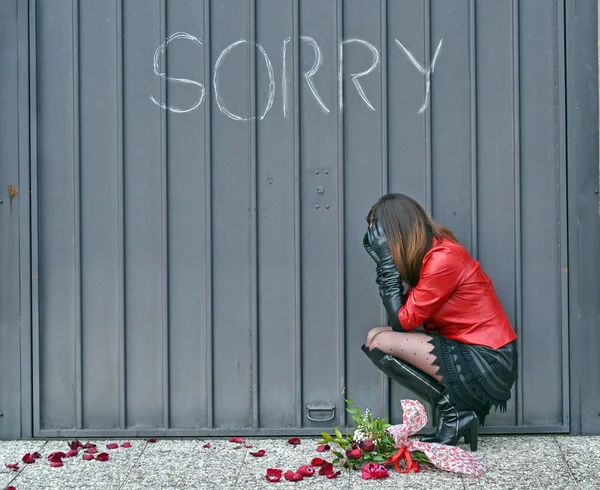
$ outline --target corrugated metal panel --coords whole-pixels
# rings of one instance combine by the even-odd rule
[[[384,191],[409,193],[427,206],[436,220],[450,227],[490,273],[521,340],[520,381],[507,413],[490,416],[487,431],[565,431],[569,428],[566,299],[566,214],[563,2],[388,1],[324,0],[114,1],[37,1],[32,15],[38,44],[34,59],[37,113],[34,233],[34,357],[34,426],[36,435],[140,433],[315,432],[344,423],[344,396],[398,421],[400,399],[413,394],[384,380],[359,349],[366,332],[383,318],[372,265],[361,246],[368,208]],[[305,405],[319,402],[336,405],[332,421],[310,422]]]

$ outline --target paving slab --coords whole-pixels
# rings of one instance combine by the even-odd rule
[[[229,442],[225,439],[190,439],[186,440],[160,440],[153,444],[149,443],[140,457],[132,467],[125,483],[121,488],[125,490],[158,489],[225,489],[234,488],[240,472],[247,450],[243,444],[237,444]],[[210,448],[203,447],[207,442],[211,444]]]
[[[600,437],[570,436],[556,436],[555,439],[566,461],[572,475],[579,485],[583,488],[589,488],[600,489]]]
[[[44,447],[47,442],[38,440],[30,440],[26,441],[0,441],[0,485],[2,489],[8,486],[20,475],[31,470],[36,463],[32,464],[26,464],[22,462],[23,456],[28,453],[38,452],[42,453]],[[5,464],[14,464],[19,463],[19,470],[16,472],[7,468]]]
[[[126,440],[96,440],[88,441],[97,445],[97,455],[105,451],[109,457],[109,461],[83,460],[82,456],[85,450],[80,449],[77,456],[64,459],[62,467],[51,468],[48,457],[51,453],[59,451],[66,453],[69,449],[67,441],[49,441],[41,450],[42,457],[28,468],[27,472],[20,473],[13,484],[18,489],[91,489],[104,489],[108,490],[117,489],[123,484],[129,471],[142,452],[146,444],[145,440],[130,440],[132,447],[128,448],[119,447]],[[110,450],[105,447],[109,443],[117,443],[119,448]]]
[[[477,479],[466,478],[462,479],[467,490],[479,488],[488,490],[503,489],[577,489],[577,483],[571,474],[566,462],[561,453],[560,449],[553,436],[540,436],[536,437],[520,436],[510,437],[484,437],[479,439],[478,450],[475,454],[488,464],[489,468],[485,475]]]

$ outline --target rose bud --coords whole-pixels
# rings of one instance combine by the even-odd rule
[[[355,449],[359,448],[359,444],[357,442],[353,442],[351,445],[351,449]]]
[[[362,453],[360,449],[358,448],[354,449],[348,450],[346,452],[346,456],[350,459],[360,459],[362,455]]]
[[[362,450],[365,452],[371,452],[373,451],[375,447],[374,442],[370,440],[367,440],[362,443]]]

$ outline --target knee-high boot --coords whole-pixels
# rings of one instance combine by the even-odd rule
[[[409,364],[393,356],[384,353],[378,349],[371,350],[363,344],[362,349],[375,365],[379,369],[399,384],[407,388],[433,405],[438,411],[439,419],[435,434],[420,437],[422,442],[437,442],[449,445],[456,445],[462,436],[465,435],[465,442],[470,442],[471,450],[475,451],[477,447],[477,440],[478,422],[477,415],[472,411],[460,411],[453,405],[445,392],[445,387],[431,376]]]

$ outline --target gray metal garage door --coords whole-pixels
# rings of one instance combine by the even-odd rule
[[[401,398],[414,395],[386,381],[359,349],[366,332],[383,318],[371,261],[360,244],[369,207],[383,192],[405,192],[420,200],[440,223],[450,227],[489,273],[520,339],[520,377],[507,412],[489,417],[488,432],[569,431],[566,143],[564,8],[563,1],[387,0],[178,0],[37,0],[30,11],[32,148],[32,268],[33,424],[35,436],[134,434],[314,433],[345,424],[344,397],[398,422]]]

